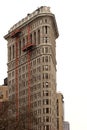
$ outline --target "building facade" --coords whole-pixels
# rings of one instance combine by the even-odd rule
[[[57,117],[57,130],[63,130],[63,126],[64,118],[64,99],[63,101],[64,98],[62,93],[58,93],[56,94],[57,98],[56,102],[57,110],[57,115],[56,113]]]
[[[53,13],[51,13],[50,8],[45,6],[42,6],[33,12],[33,13],[29,14],[23,19],[16,24],[9,30],[7,35],[5,35],[5,38],[8,42],[7,46],[8,48],[8,78],[9,96],[9,100],[13,100],[15,101],[16,113],[15,115],[18,120],[20,114],[22,111],[26,111],[31,112],[31,115],[36,117],[36,119],[38,123],[38,125],[32,121],[33,126],[32,124],[28,127],[33,127],[29,129],[38,130],[57,130],[56,111],[56,40],[59,36],[56,22],[55,17]]]

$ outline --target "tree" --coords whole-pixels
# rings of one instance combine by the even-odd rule
[[[15,102],[11,101],[5,101],[7,102],[2,102],[1,108],[0,111],[0,130],[32,130],[32,127],[33,123],[34,123],[39,126],[42,125],[44,125],[44,123],[39,123],[36,116],[31,113],[33,113],[31,109],[31,111],[20,111],[18,120],[17,120],[15,115],[16,109],[14,106]]]
[[[9,105],[7,101],[5,102],[0,102],[0,130],[5,130],[6,127],[7,129],[8,123],[8,115],[7,117],[8,111],[8,107]]]

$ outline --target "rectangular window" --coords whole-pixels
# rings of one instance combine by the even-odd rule
[[[49,94],[48,90],[44,90],[46,91],[43,91],[43,96],[49,96]]]
[[[49,125],[46,125],[46,130],[49,130]]]
[[[45,83],[46,87],[47,89],[48,87],[48,82]]]
[[[40,30],[38,30],[38,44],[40,44]]]
[[[48,53],[48,47],[45,47],[45,53]]]
[[[32,44],[32,34],[30,34],[30,44]]]
[[[43,101],[43,105],[48,105],[49,103],[49,99],[44,99]]]
[[[48,65],[45,65],[45,69],[47,72],[48,68]]]
[[[45,86],[43,81],[43,83],[43,89]]]
[[[45,74],[45,79],[48,79],[48,73]]]
[[[11,45],[9,48],[9,60],[11,60]]]
[[[49,108],[46,108],[46,113],[49,113]]]
[[[45,62],[48,62],[48,56],[45,57]]]
[[[49,122],[49,118],[50,117],[46,116],[46,122]]]
[[[47,30],[48,32],[47,27],[47,26],[45,26],[45,34],[47,34]]]
[[[47,43],[48,42],[48,38],[46,37],[44,37],[44,43]]]
[[[44,57],[42,57],[42,62],[44,62]]]
[[[34,44],[36,44],[36,32],[34,32]]]
[[[13,51],[12,49],[13,53],[13,60],[14,58],[14,54],[15,50],[14,49],[14,44],[13,46]]]
[[[42,53],[44,53],[44,48],[42,48]]]
[[[19,55],[21,55],[21,39],[19,42]]]

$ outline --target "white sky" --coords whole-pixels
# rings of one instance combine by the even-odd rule
[[[0,0],[0,62],[0,84],[3,84],[3,79],[6,77],[7,73],[7,44],[3,37],[8,31],[10,27],[23,18],[29,13],[33,11],[37,8],[44,5],[49,6],[51,7],[51,11],[55,14],[58,27],[60,36],[57,40],[57,90],[62,92],[64,96],[65,108],[65,120],[69,121],[70,123],[70,129],[73,130],[87,130],[87,100],[86,102],[87,96],[86,92],[87,93],[86,89],[87,85],[87,7],[86,0],[30,0]]]

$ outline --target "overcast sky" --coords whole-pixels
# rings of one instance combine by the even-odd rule
[[[57,23],[60,36],[59,37],[56,41],[57,49],[56,47],[57,53],[56,57],[57,61],[57,90],[62,92],[64,96],[65,108],[65,120],[70,122],[70,129],[73,130],[87,130],[87,100],[86,102],[87,96],[87,45],[87,7],[86,0],[30,0],[0,0],[0,84],[3,84],[3,80],[7,75],[7,43],[4,39],[3,36],[7,33],[10,28],[10,27],[23,18],[29,13],[31,13],[36,9],[41,6],[47,5],[46,6],[51,6],[51,10],[55,15]]]

